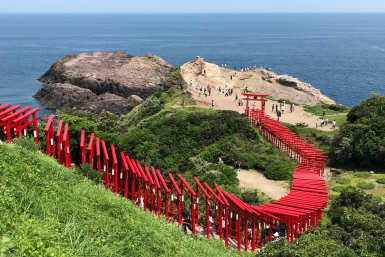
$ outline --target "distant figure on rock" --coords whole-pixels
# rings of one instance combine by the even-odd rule
[[[223,62],[222,64],[222,69],[223,67]]]
[[[226,65],[225,63],[225,67],[226,69]]]
[[[234,70],[236,70],[236,66],[234,66]]]

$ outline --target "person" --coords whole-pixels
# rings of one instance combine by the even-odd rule
[[[226,89],[225,93],[225,97],[226,96],[230,95],[228,93],[228,89]]]
[[[225,86],[225,88],[227,88],[227,84],[228,85],[226,81]]]
[[[323,116],[325,116],[325,109],[323,109]]]
[[[253,111],[255,108],[255,102],[253,102]]]
[[[318,128],[318,118],[316,121],[316,128]]]
[[[238,95],[236,93],[235,100],[236,102],[238,99]]]
[[[226,225],[225,218],[226,217],[222,217],[222,233],[225,234]]]
[[[212,102],[212,110],[214,108],[214,104],[215,104],[213,99]]]
[[[328,117],[326,117],[325,122],[325,126],[329,125],[328,124]]]
[[[190,80],[190,86],[192,86],[193,82],[194,81]]]
[[[241,106],[243,106],[243,98],[239,99],[241,100]]]
[[[279,236],[279,232],[275,232],[274,234],[273,232],[273,237],[272,242],[275,242],[280,240]]]
[[[274,112],[274,107],[275,105],[273,103],[272,108],[272,112]]]
[[[291,105],[290,105],[290,110],[291,114],[293,110],[293,106]]]
[[[265,110],[266,105],[266,101],[264,101],[263,103],[263,107]]]
[[[204,76],[206,76],[206,70],[204,70]]]
[[[213,216],[214,215],[209,215],[209,224],[210,234],[211,238],[215,239],[214,229],[215,223]]]
[[[269,237],[270,233],[269,229],[269,225],[268,224],[264,230],[262,230],[261,234],[263,241],[264,239],[263,243],[264,247],[269,241]]]
[[[221,88],[219,87],[218,92],[219,96],[221,93]]]
[[[283,115],[284,112],[285,106],[286,105],[282,105],[281,110]]]
[[[185,107],[185,99],[183,99],[183,107]]]
[[[222,69],[223,67],[223,62],[222,64]]]
[[[244,92],[244,87],[242,87],[242,92]]]
[[[241,99],[239,99],[238,104],[238,106],[241,106]]]
[[[279,222],[279,226],[278,227],[280,232],[280,236],[283,237],[285,236],[286,227],[286,223],[282,222]]]
[[[335,129],[336,125],[336,121],[334,119],[332,123],[332,128]]]
[[[255,94],[257,94],[257,89],[255,89]]]
[[[189,211],[187,211],[185,207],[181,207],[182,224],[182,232],[183,230],[186,235],[187,233],[187,228],[191,231],[192,231],[191,220],[191,216]]]
[[[291,107],[292,105],[292,111],[294,111],[294,103],[292,103]]]
[[[234,70],[236,70],[236,66],[234,66]]]
[[[207,97],[208,93],[206,89],[205,90],[205,97]]]
[[[241,171],[240,170],[241,164],[241,160],[239,157],[236,162],[236,169],[238,166],[237,172]]]
[[[199,92],[199,98],[201,96],[202,92],[202,87],[200,87]]]
[[[199,85],[198,83],[196,86],[196,91],[198,91]]]
[[[225,69],[226,67],[226,62],[225,64]]]
[[[321,122],[320,126],[321,124],[321,128],[324,124],[324,119],[322,118],[320,122]]]
[[[232,74],[230,77],[230,80],[232,80]]]

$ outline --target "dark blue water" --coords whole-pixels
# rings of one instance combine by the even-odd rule
[[[204,57],[206,61],[219,64],[226,63],[227,67],[253,65],[269,67],[278,74],[288,74],[312,85],[337,102],[351,107],[358,104],[373,92],[385,93],[385,14],[253,14],[155,15],[91,14],[14,15],[0,14],[0,102],[43,107],[31,97],[42,85],[35,79],[47,70],[58,59],[68,54],[77,54],[85,52],[125,50],[128,54],[141,55],[151,53],[161,57],[173,65],[177,66],[194,59],[197,54]],[[50,113],[47,109],[39,114]]]

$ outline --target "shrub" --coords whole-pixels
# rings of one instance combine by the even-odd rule
[[[337,183],[342,184],[350,184],[351,182],[351,180],[347,178],[338,178],[337,181]]]
[[[377,183],[384,184],[385,184],[385,178],[378,178],[377,181]]]
[[[345,188],[346,187],[340,186],[335,186],[334,188],[333,186],[333,191],[339,192],[343,192]]]
[[[265,172],[265,176],[269,179],[276,180],[286,180],[290,179],[293,173],[293,171],[291,167],[288,163],[284,162],[274,162],[272,165],[268,166]]]
[[[367,178],[371,177],[371,174],[367,172],[355,172],[355,176],[361,178]]]
[[[357,188],[358,187],[362,189],[372,189],[376,186],[372,183],[368,182],[361,182],[357,184]]]
[[[339,195],[337,194],[330,194],[329,196],[329,200],[333,200],[337,199]]]
[[[251,190],[247,190],[243,192],[242,191],[241,199],[243,202],[253,206],[258,205],[259,201],[258,191],[255,189],[249,189]]]

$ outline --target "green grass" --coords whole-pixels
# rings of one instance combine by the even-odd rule
[[[0,224],[1,256],[241,256],[235,250],[226,248],[220,240],[209,240],[198,237],[185,236],[177,226],[158,219],[150,214],[142,211],[127,200],[108,192],[100,185],[95,184],[72,169],[67,169],[57,164],[56,160],[36,151],[31,151],[17,145],[0,145],[0,188],[1,192],[0,205]]]
[[[365,193],[370,194],[371,194],[375,197],[381,197],[385,196],[385,185],[382,184],[377,181],[385,178],[383,174],[371,174],[368,172],[356,172],[350,171],[348,172],[343,172],[342,174],[334,176],[335,175],[334,173],[331,179],[327,184],[329,189],[329,195],[335,194],[339,194],[333,190],[335,186],[339,187],[343,187],[346,185],[351,186],[358,187],[359,182],[360,183],[368,183],[368,182],[375,185],[374,188],[370,189],[365,189]],[[350,180],[350,183],[342,186],[338,181],[343,181],[345,180]],[[355,175],[357,174],[366,174],[362,176],[367,176],[367,174],[371,175],[369,178],[365,177],[359,177]]]
[[[376,181],[378,182],[376,183],[385,184],[385,178],[378,178]]]
[[[325,115],[333,115],[341,113],[348,113],[350,109],[351,108],[341,105],[335,105],[323,104],[319,104],[312,106],[306,105],[308,104],[303,104],[304,110],[316,116],[322,116],[323,114],[323,109],[325,109]]]
[[[355,172],[355,174],[353,174],[357,177],[362,178],[367,178],[371,177],[371,174],[368,172]]]
[[[326,115],[325,118],[325,120],[327,116],[328,118],[328,127],[332,128],[332,123],[335,119],[336,123],[336,126],[339,127],[344,124],[347,123],[347,116],[345,115],[338,115],[330,116]],[[319,119],[323,118],[324,117],[320,116]]]
[[[340,184],[350,184],[351,182],[351,180],[347,178],[341,178],[343,177],[339,178],[338,178],[336,182]]]
[[[372,183],[368,182],[361,182],[357,184],[357,188],[358,187],[362,189],[372,189],[376,186]]]
[[[374,196],[372,200],[375,202],[382,202],[382,197],[380,196]]]
[[[335,186],[334,188],[333,186],[333,191],[338,192],[342,192],[343,191],[345,187],[343,186]]]

